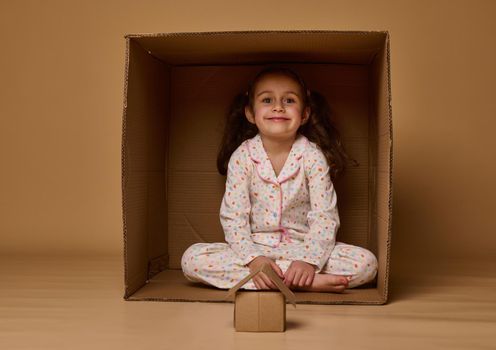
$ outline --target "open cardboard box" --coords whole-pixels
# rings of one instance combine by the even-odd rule
[[[186,280],[181,271],[181,256],[190,245],[197,242],[224,242],[224,237],[219,218],[220,205],[225,188],[225,178],[216,171],[216,157],[228,107],[236,93],[246,90],[247,84],[265,64],[282,63],[298,72],[306,81],[309,87],[325,95],[331,106],[334,120],[341,133],[343,143],[350,155],[361,164],[357,167],[350,167],[345,175],[335,183],[341,224],[336,240],[370,249],[378,258],[379,266],[377,280],[367,285],[347,290],[343,294],[329,293],[296,293],[296,303],[335,304],[383,304],[387,302],[391,230],[392,196],[392,127],[389,46],[388,32],[294,31],[262,31],[256,32],[224,32],[127,35],[122,151],[122,173],[125,275],[125,300],[187,301],[224,302],[226,290],[192,283]]]

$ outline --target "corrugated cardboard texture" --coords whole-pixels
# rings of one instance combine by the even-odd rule
[[[132,263],[125,268],[127,293],[131,293],[143,285],[148,276],[148,262],[150,258],[167,254],[166,218],[163,213],[167,210],[165,172],[166,164],[165,159],[167,139],[166,125],[168,118],[167,100],[168,90],[167,67],[144,51],[136,42],[128,41],[127,67],[123,129],[122,163],[123,207],[125,245],[125,255]]]
[[[344,144],[350,155],[360,163],[360,167],[351,167],[343,178],[335,182],[341,221],[338,240],[368,248],[378,256],[380,265],[377,287],[351,290],[341,296],[324,293],[298,293],[298,302],[337,303],[383,303],[387,297],[391,200],[391,146],[392,135],[390,105],[389,63],[387,34],[383,32],[244,32],[240,33],[205,33],[139,36],[129,36],[129,64],[127,72],[127,91],[123,131],[123,187],[126,264],[126,297],[135,300],[220,300],[206,288],[190,288],[191,284],[181,280],[180,261],[182,254],[187,247],[196,242],[215,242],[224,240],[219,220],[219,210],[224,190],[225,179],[216,172],[216,157],[226,112],[235,94],[246,89],[246,84],[265,63],[276,62],[285,64],[300,73],[311,87],[325,95],[331,104],[334,120],[341,133]],[[169,268],[156,274],[164,265]]]
[[[199,33],[184,33],[129,35],[163,62],[172,65],[249,64],[272,61],[299,62],[327,62],[353,64],[369,64],[374,58],[378,48],[383,45],[385,32],[364,32],[296,31],[254,31],[252,32],[221,32]]]
[[[279,292],[264,291],[236,292],[234,318],[234,323],[236,331],[271,332],[281,332],[285,330],[286,316],[286,305],[283,294]]]

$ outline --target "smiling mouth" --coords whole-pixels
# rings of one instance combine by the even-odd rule
[[[279,117],[272,117],[267,119],[275,121],[280,121],[289,120],[289,118]]]

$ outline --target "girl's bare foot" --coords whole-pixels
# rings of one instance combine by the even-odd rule
[[[331,292],[342,293],[348,286],[349,279],[344,276],[341,276],[329,274],[316,274],[313,281],[312,285],[309,287],[296,287],[293,289],[299,290],[319,292]]]

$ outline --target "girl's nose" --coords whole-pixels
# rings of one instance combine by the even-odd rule
[[[275,102],[274,106],[273,107],[273,111],[283,111],[284,109],[281,103],[279,102]]]

